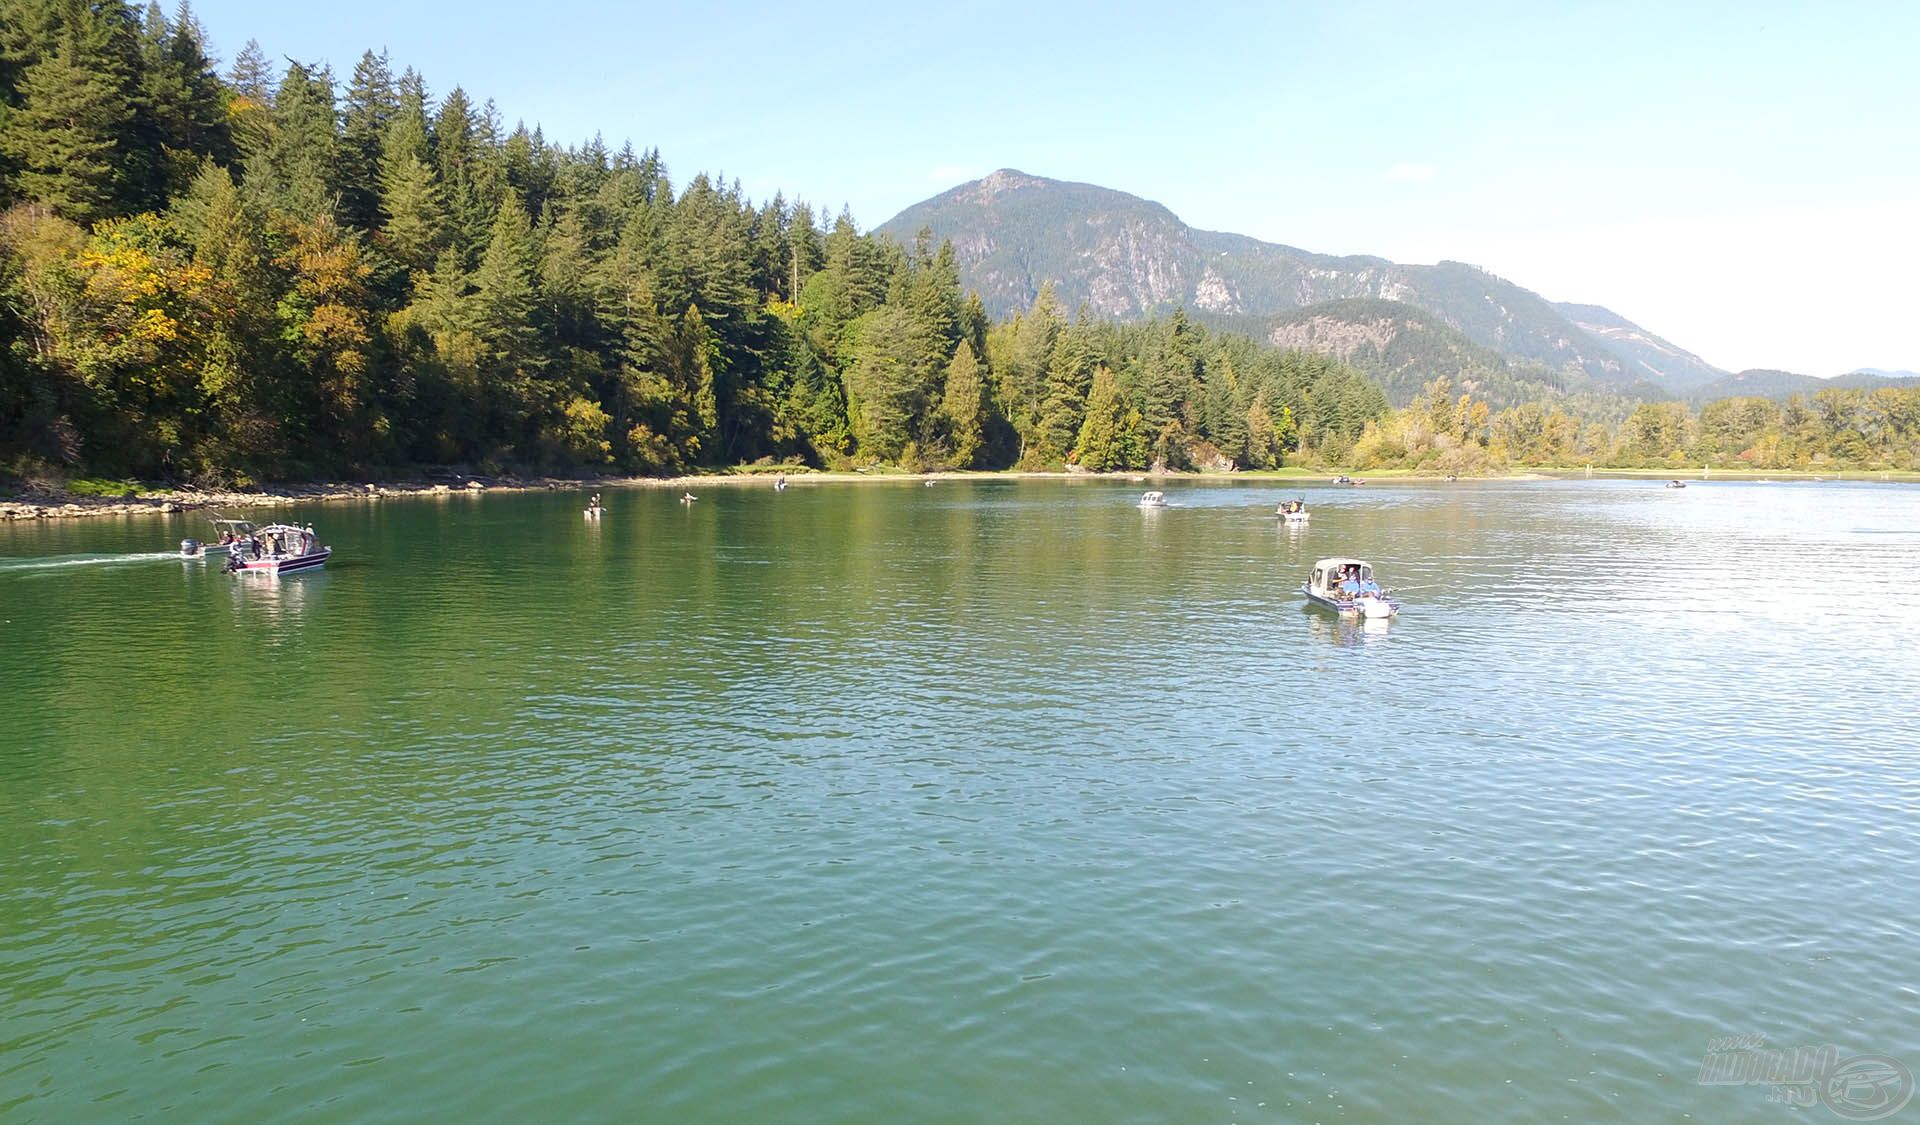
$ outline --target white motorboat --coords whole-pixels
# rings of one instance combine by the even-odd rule
[[[1140,508],[1167,508],[1168,504],[1165,494],[1159,491],[1148,491],[1143,494],[1138,503]]]
[[[205,558],[216,555],[227,555],[234,544],[247,542],[257,533],[257,526],[251,521],[226,518],[211,518],[209,522],[215,525],[217,539],[204,541],[192,537],[184,538],[180,545],[180,553],[183,558]]]
[[[281,574],[316,569],[324,565],[331,555],[332,548],[319,542],[311,525],[272,524],[261,528],[247,541],[235,544],[226,568],[230,572]]]
[[[1401,607],[1399,600],[1390,596],[1376,581],[1371,565],[1363,560],[1348,558],[1326,558],[1315,563],[1308,580],[1301,588],[1311,603],[1329,609],[1343,616],[1382,620],[1395,616]]]
[[[1311,518],[1304,499],[1297,499],[1292,501],[1286,501],[1279,504],[1276,510],[1277,515],[1284,523],[1297,524],[1305,523]]]

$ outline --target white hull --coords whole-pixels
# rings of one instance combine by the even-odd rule
[[[1349,618],[1375,620],[1390,619],[1399,612],[1400,604],[1394,599],[1369,595],[1353,599],[1336,598],[1318,594],[1303,585],[1302,591],[1311,603]]]

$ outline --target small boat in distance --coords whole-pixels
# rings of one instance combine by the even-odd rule
[[[1306,523],[1310,518],[1310,513],[1303,498],[1280,503],[1277,508],[1276,513],[1283,522],[1294,524]]]
[[[1687,487],[1686,482],[1676,479],[1668,481],[1665,487],[1672,489],[1683,489]]]
[[[1143,494],[1138,502],[1138,506],[1142,508],[1167,508],[1168,504],[1164,493],[1159,491],[1148,491]]]
[[[332,548],[319,542],[311,525],[272,524],[261,528],[249,540],[234,545],[226,568],[228,572],[279,574],[315,569],[324,565],[331,555]]]
[[[1343,474],[1332,478],[1331,482],[1335,484],[1348,485],[1364,485],[1366,482],[1362,479],[1357,479],[1347,475]]]
[[[599,494],[595,493],[592,497],[588,506],[584,511],[584,517],[588,519],[600,519],[604,511]]]
[[[681,503],[689,505],[697,500],[697,497],[686,491],[680,499]]]
[[[1334,611],[1344,617],[1362,617],[1372,621],[1392,618],[1400,610],[1400,602],[1388,594],[1376,581],[1371,565],[1363,560],[1348,558],[1326,558],[1316,562],[1307,582],[1303,584],[1302,590],[1311,604]]]

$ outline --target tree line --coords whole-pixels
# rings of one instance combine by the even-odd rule
[[[1367,422],[1351,448],[1320,450],[1338,462],[1364,468],[1408,468],[1460,473],[1482,472],[1509,466],[1595,466],[1626,468],[1680,468],[1692,466],[1786,470],[1832,467],[1920,471],[1920,386],[1827,389],[1785,398],[1739,397],[1715,400],[1695,408],[1678,401],[1639,402],[1618,422],[1574,412],[1559,404],[1529,402],[1494,411],[1471,391],[1457,391],[1450,379],[1443,377],[1428,382],[1409,405]]]
[[[764,460],[967,467],[1270,465],[1321,442],[1350,442],[1387,408],[1378,386],[1342,364],[1214,333],[1179,316],[1122,327],[1069,315],[1047,290],[1020,316],[995,324],[961,287],[951,247],[864,235],[844,210],[830,221],[780,197],[757,204],[717,175],[674,185],[657,151],[553,143],[456,87],[435,97],[420,74],[369,51],[342,84],[324,64],[272,65],[251,41],[221,76],[189,9],[136,11],[118,0],[0,0],[0,465],[238,482],[443,465],[667,472]]]

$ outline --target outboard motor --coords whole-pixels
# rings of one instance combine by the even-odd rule
[[[182,540],[180,546],[180,552],[182,556],[196,556],[200,554],[202,546],[199,540],[189,537]]]

